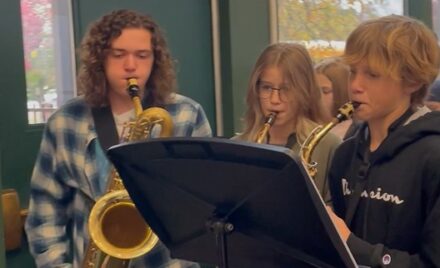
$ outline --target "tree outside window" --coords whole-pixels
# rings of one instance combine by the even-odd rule
[[[297,0],[277,0],[278,32],[278,40],[285,42],[299,42],[305,45],[308,49],[313,59],[318,61],[324,58],[342,54],[345,44],[345,40],[351,31],[361,22],[367,19],[390,14],[403,14],[403,0]]]
[[[67,13],[62,10],[70,7],[67,0],[21,0],[21,12],[23,36],[24,61],[25,65],[28,117],[28,123],[33,124],[44,123],[55,109],[59,107],[67,95],[69,98],[73,96],[73,91],[72,80],[73,76],[71,55],[61,53],[61,46],[69,48],[72,42],[71,38],[64,33],[69,33],[69,28],[71,23],[69,19],[65,20],[62,16]],[[63,62],[62,66],[59,62]]]

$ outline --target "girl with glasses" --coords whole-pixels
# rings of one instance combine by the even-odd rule
[[[277,113],[275,121],[271,128],[265,141],[268,144],[283,146],[290,148],[294,154],[298,154],[304,141],[314,128],[325,121],[325,114],[321,99],[321,93],[316,81],[312,61],[306,49],[301,44],[278,43],[268,46],[259,56],[251,74],[246,97],[247,108],[244,119],[244,130],[235,138],[248,141],[255,141],[255,137],[269,113]],[[336,147],[341,140],[333,134],[329,134],[317,145],[311,159],[318,163],[318,173],[314,179],[317,187],[326,202],[330,199],[326,179],[327,168]]]

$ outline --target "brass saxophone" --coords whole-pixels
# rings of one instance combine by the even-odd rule
[[[346,103],[338,109],[338,113],[330,122],[323,126],[319,126],[314,129],[309,135],[306,139],[301,147],[300,151],[300,155],[302,162],[311,178],[315,177],[317,173],[317,163],[311,159],[314,150],[317,145],[326,134],[336,125],[341,122],[350,118],[356,106],[351,102]]]
[[[86,252],[83,264],[83,268],[104,267],[110,265],[113,267],[128,267],[130,259],[136,258],[150,251],[158,242],[158,238],[144,220],[138,211],[130,198],[116,169],[113,169],[110,176],[107,191],[95,204],[91,210],[88,223],[90,236],[90,242]],[[136,79],[128,79],[128,90],[134,104],[136,119],[128,123],[126,127],[128,131],[125,137],[124,141],[136,141],[148,138],[154,125],[161,124],[161,130],[160,137],[171,136],[173,126],[171,117],[167,111],[161,108],[155,107],[143,110],[139,95],[139,89]]]
[[[266,117],[265,122],[254,138],[255,142],[260,144],[264,142],[267,137],[268,134],[271,127],[275,121],[277,114],[278,113],[272,112]]]

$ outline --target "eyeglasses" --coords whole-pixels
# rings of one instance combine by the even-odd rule
[[[275,87],[268,83],[264,82],[258,82],[257,86],[258,90],[258,94],[261,99],[267,99],[271,98],[273,91],[277,91],[279,97],[281,101],[286,102],[290,101],[292,96],[292,93],[288,88],[284,87],[278,87],[280,88]]]

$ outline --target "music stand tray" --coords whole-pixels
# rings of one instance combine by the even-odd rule
[[[263,145],[219,138],[162,138],[116,145],[108,150],[108,155],[118,171],[130,196],[144,218],[163,243],[168,247],[173,257],[198,262],[233,268],[254,267],[356,267],[354,260],[346,245],[340,238],[327,213],[321,197],[297,156],[291,154],[290,149],[269,145]]]

